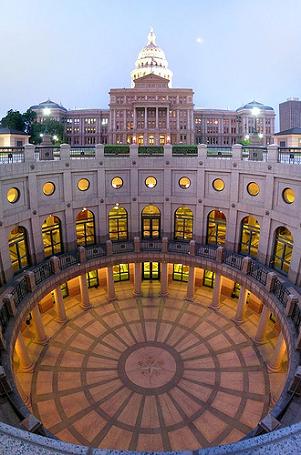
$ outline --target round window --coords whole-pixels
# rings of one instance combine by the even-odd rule
[[[253,196],[257,196],[259,194],[260,190],[260,188],[258,184],[254,182],[250,182],[247,186],[247,190],[250,195]]]
[[[219,178],[218,178],[214,180],[213,179],[212,185],[214,189],[214,190],[218,191],[222,191],[223,190],[225,185],[223,180]]]
[[[179,186],[184,189],[188,189],[189,188],[191,184],[191,180],[187,177],[181,177],[179,180]]]
[[[111,184],[113,188],[117,189],[122,187],[123,185],[123,181],[121,177],[115,176],[117,177],[115,177],[111,180]]]
[[[7,199],[9,203],[14,203],[18,201],[20,196],[20,192],[18,188],[12,187],[7,192]]]
[[[43,192],[45,196],[51,196],[55,191],[55,187],[54,183],[50,182],[46,182],[43,186]]]
[[[154,188],[157,184],[157,179],[155,177],[151,176],[150,176],[145,179],[145,185],[149,188]]]
[[[85,191],[89,189],[90,185],[90,181],[88,179],[84,178],[83,178],[79,180],[77,184],[79,190],[81,191]]]
[[[295,200],[295,191],[290,188],[285,188],[282,193],[283,200],[288,204],[292,204]]]

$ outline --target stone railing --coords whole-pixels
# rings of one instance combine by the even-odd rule
[[[59,147],[27,144],[23,147],[0,148],[0,164],[12,164],[22,162],[42,161],[53,160],[88,159],[103,159],[106,157],[127,157],[131,158],[146,157],[175,157],[179,158],[184,157],[196,157],[200,159],[226,159],[249,161],[256,161],[289,164],[301,164],[301,147],[287,148],[280,147],[274,144],[266,146],[243,146],[237,143],[231,147],[223,146],[208,146],[203,144],[197,145],[184,145],[144,146],[139,146],[135,144],[129,145],[104,145],[100,144],[93,146],[71,146],[68,144],[63,144]]]

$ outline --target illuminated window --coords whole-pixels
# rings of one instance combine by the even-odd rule
[[[294,244],[292,235],[290,231],[286,228],[282,226],[282,227],[277,228],[275,235],[275,239],[274,243],[273,254],[271,260],[271,264],[273,268],[285,274],[289,273],[288,272],[292,256],[293,244]]]
[[[179,186],[184,189],[188,189],[189,188],[191,184],[191,180],[187,177],[181,177],[179,180]]]
[[[213,188],[217,191],[221,191],[223,190],[225,185],[223,180],[218,178],[214,180],[213,180],[212,184]]]
[[[80,245],[85,246],[90,245],[95,243],[95,229],[94,214],[90,210],[84,209],[76,216],[76,231],[77,245],[80,246]]]
[[[99,286],[98,275],[97,270],[93,270],[86,273],[87,284],[88,288],[90,288],[95,287],[95,288]]]
[[[7,199],[9,203],[14,203],[18,201],[20,196],[20,192],[18,188],[12,187],[7,192]]]
[[[123,181],[121,177],[115,176],[117,177],[115,177],[111,180],[111,184],[113,188],[117,189],[122,187],[123,185]]]
[[[154,188],[157,184],[157,179],[155,177],[151,176],[150,176],[145,179],[145,185],[149,188]]]
[[[128,216],[127,211],[123,208],[116,205],[110,210],[109,215],[109,236],[110,240],[117,241],[126,241],[128,238]]]
[[[295,192],[290,188],[285,188],[282,193],[283,200],[288,204],[292,204],[295,200]]]
[[[210,271],[208,270],[204,270],[203,282],[203,286],[204,286],[208,287],[213,288],[215,283],[215,272]]]
[[[146,280],[159,280],[160,278],[160,264],[157,262],[144,262],[143,265],[143,279]]]
[[[55,191],[55,187],[54,183],[50,182],[46,182],[43,186],[43,191],[44,195],[49,196],[51,196]]]
[[[63,244],[61,238],[62,238],[61,233],[61,222],[59,218],[50,214],[45,220],[42,226],[42,236],[44,248],[44,254],[46,258],[52,255],[58,254],[63,252]]]
[[[226,218],[222,211],[217,210],[213,210],[208,214],[207,231],[207,244],[222,245],[225,243],[226,233]]]
[[[113,276],[114,282],[117,282],[129,280],[129,264],[119,264],[113,266]]]
[[[253,196],[257,196],[259,194],[260,190],[260,188],[258,184],[254,182],[250,182],[247,186],[247,190],[250,195]]]
[[[181,264],[174,264],[173,267],[173,280],[177,281],[188,282],[189,274],[189,266]]]
[[[253,257],[257,256],[258,249],[260,236],[260,226],[258,222],[255,217],[251,216],[246,216],[248,217],[243,218],[241,225],[241,231],[240,252]]]
[[[160,221],[161,217],[160,210],[156,206],[150,205],[145,207],[142,211],[141,217],[142,227],[142,238],[145,240],[149,239],[150,240],[155,240],[160,238]]]
[[[174,227],[174,236],[175,240],[190,240],[192,239],[193,229],[193,215],[191,209],[190,209],[186,207],[181,207],[176,210],[175,214]]]
[[[18,226],[10,232],[8,241],[10,258],[12,263],[12,267],[15,273],[22,270],[29,265],[29,259],[27,239],[27,233],[25,227]]]
[[[79,180],[78,181],[77,185],[79,190],[81,191],[85,191],[89,189],[90,185],[90,181],[88,179],[84,178],[83,178]]]

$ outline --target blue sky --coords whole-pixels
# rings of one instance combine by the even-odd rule
[[[291,96],[301,96],[301,0],[188,0],[184,2],[175,0],[123,0],[0,0],[0,117],[10,108],[24,110],[29,106],[50,98],[69,108],[92,107],[108,107],[108,89],[115,87],[127,87],[131,84],[129,75],[139,51],[145,44],[149,27],[153,26],[157,35],[157,42],[164,50],[174,75],[173,86],[194,88],[195,94],[195,106],[200,107],[233,109],[253,99],[271,105],[278,111],[278,103]]]

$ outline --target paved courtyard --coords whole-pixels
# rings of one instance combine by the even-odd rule
[[[131,286],[122,285],[117,293],[117,301],[107,303],[104,293],[94,291],[91,295],[92,309],[84,312],[78,308],[78,297],[68,297],[69,321],[55,332],[47,346],[42,348],[32,377],[31,390],[33,412],[53,434],[63,440],[97,447],[126,449],[146,451],[192,449],[226,443],[240,439],[253,428],[269,408],[271,396],[269,378],[262,355],[242,328],[235,325],[228,315],[231,309],[217,313],[208,308],[211,296],[205,292],[197,293],[194,303],[185,300],[185,285],[172,286],[168,298],[160,298],[156,286],[149,285],[143,288],[143,297],[133,298]]]

